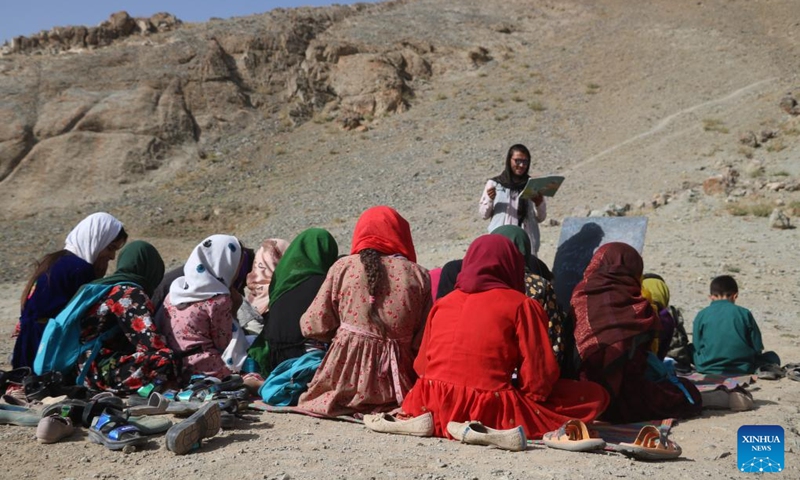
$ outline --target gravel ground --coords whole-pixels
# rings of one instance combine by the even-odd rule
[[[478,218],[477,203],[485,179],[500,172],[507,147],[519,141],[531,147],[535,172],[563,174],[568,178],[547,209],[555,225],[543,225],[540,257],[552,264],[563,218],[611,204],[632,205],[629,214],[649,217],[644,252],[646,270],[663,274],[688,323],[706,303],[709,279],[724,272],[736,275],[741,287],[740,303],[754,312],[768,348],[776,350],[786,362],[800,361],[796,290],[800,285],[799,230],[772,230],[762,212],[781,205],[791,217],[800,204],[800,192],[767,187],[772,182],[791,184],[799,178],[800,124],[777,107],[781,96],[798,89],[796,7],[792,0],[737,2],[718,0],[699,2],[604,0],[597,2],[449,2],[424,0],[404,2],[375,15],[349,19],[325,35],[391,44],[410,37],[436,45],[431,80],[414,83],[415,95],[407,112],[371,120],[367,132],[344,132],[334,122],[310,123],[277,133],[266,118],[244,132],[227,135],[205,149],[215,154],[192,160],[182,174],[126,187],[119,198],[0,220],[0,274],[7,294],[0,302],[0,332],[11,332],[17,313],[17,297],[27,264],[43,252],[58,248],[72,225],[89,212],[104,208],[122,218],[133,237],[153,241],[170,265],[181,263],[198,240],[211,233],[232,232],[252,246],[267,237],[291,238],[311,225],[330,229],[345,252],[358,214],[372,205],[391,204],[410,221],[421,265],[433,268],[462,255],[472,238],[485,232],[486,222]],[[517,455],[440,440],[382,436],[365,431],[362,426],[281,414],[258,414],[208,442],[200,453],[175,458],[157,442],[131,455],[109,452],[77,435],[68,442],[49,446],[34,443],[30,428],[0,426],[0,456],[10,478],[86,478],[219,477],[262,478],[414,478],[418,479],[525,478],[745,478],[736,469],[736,428],[746,424],[778,424],[786,429],[786,478],[798,478],[800,382],[757,382],[755,411],[735,414],[713,413],[676,425],[672,436],[683,448],[685,460],[663,464],[640,463],[612,454],[578,455],[535,448]],[[701,183],[731,167],[741,172],[729,195],[706,195]],[[774,128],[780,137],[749,151],[739,143],[739,133]],[[470,66],[463,54],[477,45],[489,49],[492,59],[480,66]],[[6,358],[12,345],[5,334],[0,342],[0,358]],[[670,202],[653,209],[652,198],[668,194]],[[510,33],[499,33],[500,24],[510,25]]]

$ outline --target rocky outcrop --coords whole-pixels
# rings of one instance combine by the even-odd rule
[[[40,201],[56,207],[71,198],[102,196],[111,191],[106,186],[143,181],[176,158],[198,160],[203,152],[220,150],[217,145],[251,130],[261,136],[297,126],[320,114],[329,120],[338,118],[345,129],[366,130],[373,118],[407,110],[417,88],[439,73],[460,64],[466,71],[492,59],[488,48],[467,46],[436,48],[428,41],[401,37],[382,43],[330,34],[344,20],[397,7],[402,1],[372,5],[360,4],[322,8],[276,9],[262,15],[184,26],[172,15],[164,13],[137,19],[122,11],[95,27],[58,27],[31,37],[17,37],[5,50],[0,61],[0,114],[5,121],[0,127],[0,198],[11,210],[31,208],[20,191],[40,188],[53,191]],[[102,167],[102,175],[65,181],[58,176],[65,164],[78,176]],[[444,70],[435,68],[438,61],[448,65]]]
[[[183,23],[173,15],[168,13],[158,13],[148,18],[132,18],[124,10],[111,15],[109,19],[96,27],[72,26],[54,28],[29,37],[23,36],[14,37],[10,45],[6,47],[8,53],[17,54],[55,53],[79,49],[103,47],[108,46],[118,40],[134,35],[147,35],[154,33],[171,31],[179,27]]]

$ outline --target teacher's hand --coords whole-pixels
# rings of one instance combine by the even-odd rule
[[[495,199],[496,195],[496,188],[494,187],[490,187],[486,192],[490,199],[493,200]]]
[[[543,194],[537,193],[536,195],[531,198],[531,199],[537,207],[538,206],[541,204],[544,199],[542,195]]]

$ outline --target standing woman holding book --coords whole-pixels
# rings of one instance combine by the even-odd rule
[[[480,200],[479,211],[484,219],[491,219],[488,229],[489,233],[503,225],[515,225],[521,227],[528,235],[531,241],[532,253],[537,256],[540,245],[540,233],[538,224],[544,221],[546,217],[546,205],[544,197],[540,194],[528,199],[520,198],[528,180],[531,157],[529,150],[523,145],[517,144],[511,147],[507,153],[504,171],[499,175],[488,180]]]

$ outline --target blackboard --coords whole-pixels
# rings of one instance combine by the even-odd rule
[[[617,242],[625,243],[633,247],[641,254],[643,250],[647,223],[647,217],[595,217],[579,218],[569,217],[564,220],[561,230],[558,247],[553,264],[554,287],[558,302],[565,312],[569,311],[571,294],[576,285],[582,280],[584,272],[597,248],[606,243]]]

